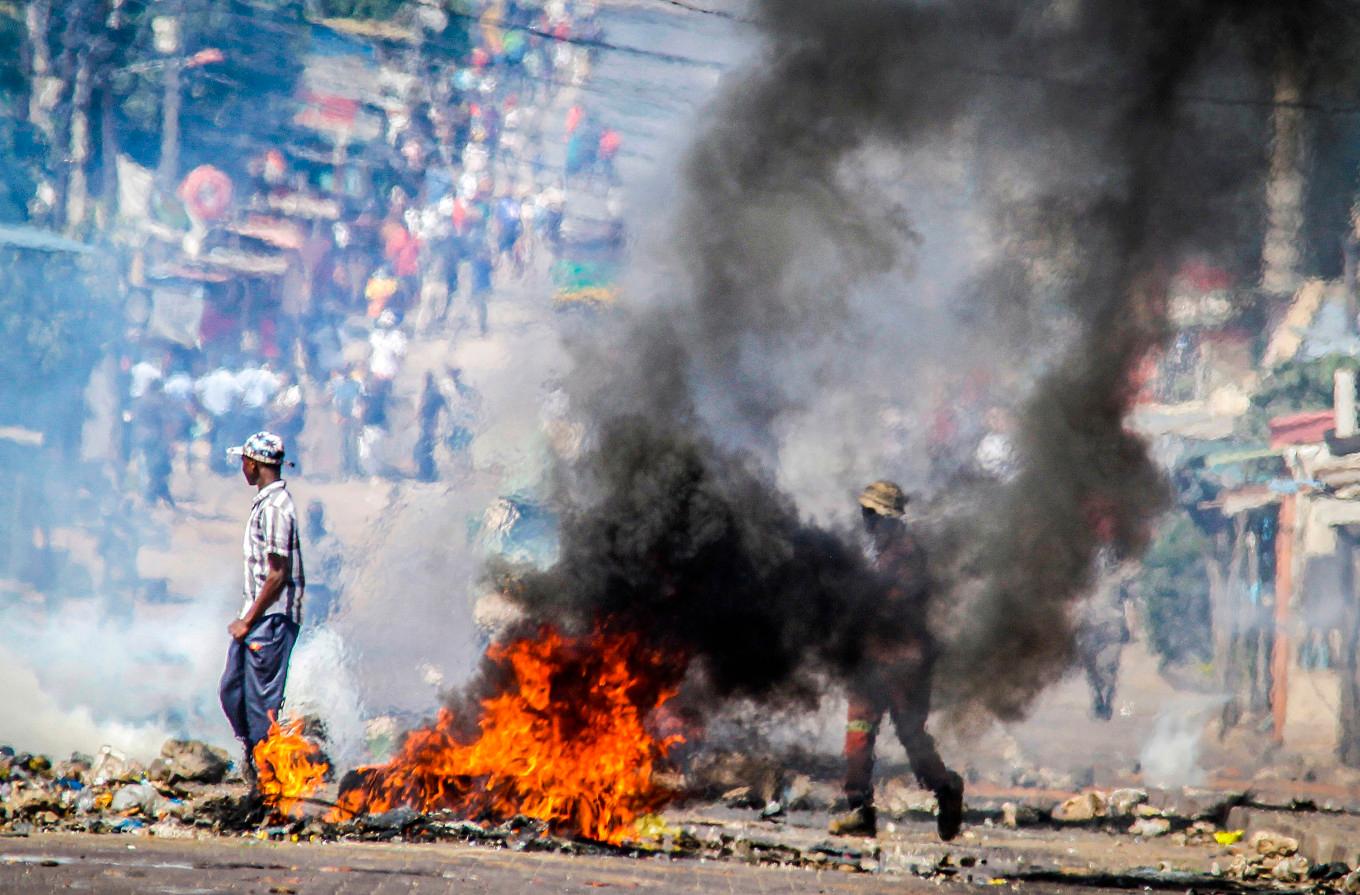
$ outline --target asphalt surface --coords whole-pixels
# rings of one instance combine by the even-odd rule
[[[213,893],[286,893],[290,895],[393,895],[400,893],[591,893],[626,891],[693,893],[902,893],[974,889],[964,884],[911,878],[684,860],[562,856],[447,844],[274,843],[246,839],[164,840],[78,834],[43,834],[21,839],[0,839],[0,892],[39,895],[80,891],[114,895],[195,895]],[[1078,891],[1074,889],[1025,884],[1025,892]]]
[[[461,843],[273,841],[241,836],[218,836],[181,829],[172,836],[39,833],[24,837],[0,837],[0,893],[94,892],[181,895],[224,892],[299,895],[347,893],[481,893],[638,891],[676,893],[913,893],[987,890],[1076,893],[1145,887],[1171,892],[1217,888],[1206,874],[1213,863],[1228,863],[1229,852],[1216,846],[1177,844],[1169,836],[1150,840],[1093,829],[1007,828],[972,823],[955,842],[941,843],[930,821],[883,823],[877,841],[827,837],[825,813],[794,812],[782,823],[761,822],[754,811],[698,806],[666,814],[667,824],[693,831],[705,842],[720,835],[735,843],[732,857],[717,860],[683,857],[571,854]],[[851,872],[834,863],[820,869],[755,862],[738,844],[763,842],[770,852],[809,854],[827,846],[841,846],[866,872]]]

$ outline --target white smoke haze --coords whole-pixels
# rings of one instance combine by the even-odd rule
[[[0,647],[0,680],[5,681],[6,697],[0,715],[0,739],[14,748],[60,756],[78,752],[92,754],[104,743],[144,762],[158,754],[162,743],[172,733],[169,729],[153,722],[140,725],[118,719],[121,711],[80,701],[59,698],[47,690],[29,659],[15,654],[5,647]]]
[[[285,716],[320,718],[325,724],[326,750],[333,764],[343,768],[353,767],[368,758],[364,724],[366,712],[359,696],[364,691],[353,670],[349,652],[342,637],[330,626],[304,628],[291,657],[286,693]]]
[[[1226,698],[1221,696],[1185,694],[1164,702],[1141,751],[1139,759],[1144,783],[1154,787],[1170,789],[1203,784],[1207,772],[1200,766],[1203,734],[1211,715],[1224,704]]]
[[[352,667],[357,702],[373,715],[392,711],[413,716],[428,712],[437,704],[441,685],[456,686],[468,678],[481,655],[486,634],[474,621],[474,603],[487,591],[481,578],[491,550],[484,530],[488,509],[501,497],[545,494],[553,447],[553,423],[558,413],[551,396],[567,365],[559,335],[549,328],[520,325],[500,329],[490,337],[462,341],[438,357],[437,368],[455,367],[476,393],[478,420],[468,468],[453,472],[447,481],[394,489],[374,528],[348,552],[344,608],[334,623]],[[551,286],[539,281],[507,301],[541,300]],[[439,683],[427,683],[428,669],[438,673]]]
[[[221,743],[232,739],[217,700],[217,686],[224,660],[225,624],[237,607],[235,598],[221,593],[192,602],[152,606],[133,619],[102,618],[90,601],[70,601],[47,618],[10,610],[0,646],[0,680],[4,680],[5,698],[0,703],[0,740],[18,749],[39,750],[59,755],[78,751],[91,754],[105,744],[144,762],[156,756],[167,737],[195,737]]]

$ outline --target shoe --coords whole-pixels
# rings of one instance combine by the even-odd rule
[[[243,748],[243,757],[240,766],[241,775],[245,783],[254,791],[258,786],[258,772],[254,761],[253,750],[249,745]]]
[[[962,824],[964,783],[959,774],[951,771],[948,776],[948,783],[936,793],[938,805],[937,826],[938,835],[942,841],[949,841],[955,838],[959,832]]]
[[[876,836],[876,809],[870,805],[862,805],[832,818],[828,828],[831,835],[872,837]]]

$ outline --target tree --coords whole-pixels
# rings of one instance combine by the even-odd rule
[[[1213,654],[1213,636],[1210,611],[1208,572],[1204,558],[1207,545],[1204,538],[1186,515],[1178,513],[1166,518],[1144,558],[1139,590],[1144,602],[1150,645],[1164,663],[1176,664],[1191,661],[1207,661]]]
[[[172,4],[141,8],[129,18],[112,85],[118,100],[115,118],[121,147],[142,165],[155,168],[160,153],[167,60],[154,50],[152,20],[160,15],[174,14],[180,21],[181,49],[177,59],[183,67],[180,130],[181,172],[207,162],[233,173],[243,173],[247,156],[257,147],[271,144],[296,111],[296,89],[310,38],[300,3],[283,3],[270,6],[213,0],[185,0]],[[222,61],[196,64],[210,50],[221,51]]]
[[[96,252],[46,251],[0,246],[0,341],[7,349],[0,353],[0,424],[17,424],[46,432],[54,444],[69,446],[78,437],[84,409],[82,393],[92,369],[117,334],[122,311],[113,259]]]
[[[1334,354],[1314,359],[1294,359],[1275,368],[1262,382],[1251,400],[1251,407],[1240,425],[1242,434],[1258,438],[1267,438],[1269,420],[1277,416],[1301,411],[1330,409],[1333,403],[1333,376],[1338,368],[1356,365],[1356,358],[1349,355]]]

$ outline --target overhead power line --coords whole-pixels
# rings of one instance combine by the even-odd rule
[[[681,0],[657,0],[663,4],[692,12],[721,18],[731,21],[754,25],[754,21],[727,11],[700,6]]]
[[[1117,96],[1135,93],[1136,88],[1114,84],[1071,79],[1040,72],[1030,72],[986,66],[957,64],[940,66],[939,71],[1042,85],[1060,90]],[[667,63],[723,71],[731,67],[719,62],[635,46],[617,44],[602,39],[559,35],[530,26],[497,24],[502,30],[523,32],[548,41],[559,42],[594,50],[620,53]],[[1229,96],[1186,92],[1175,97],[1180,103],[1226,107],[1284,108],[1329,115],[1360,115],[1360,105],[1302,100],[1278,100],[1272,97]],[[730,12],[703,7],[686,0],[654,0],[660,3],[701,14],[708,14],[747,24],[755,23]],[[261,22],[255,17],[221,9],[216,14],[267,25],[277,31],[288,27],[281,22]],[[428,36],[422,43],[436,48],[453,49],[454,44]],[[481,24],[480,16],[449,11],[450,18]],[[309,20],[299,20],[299,24],[314,25]]]

